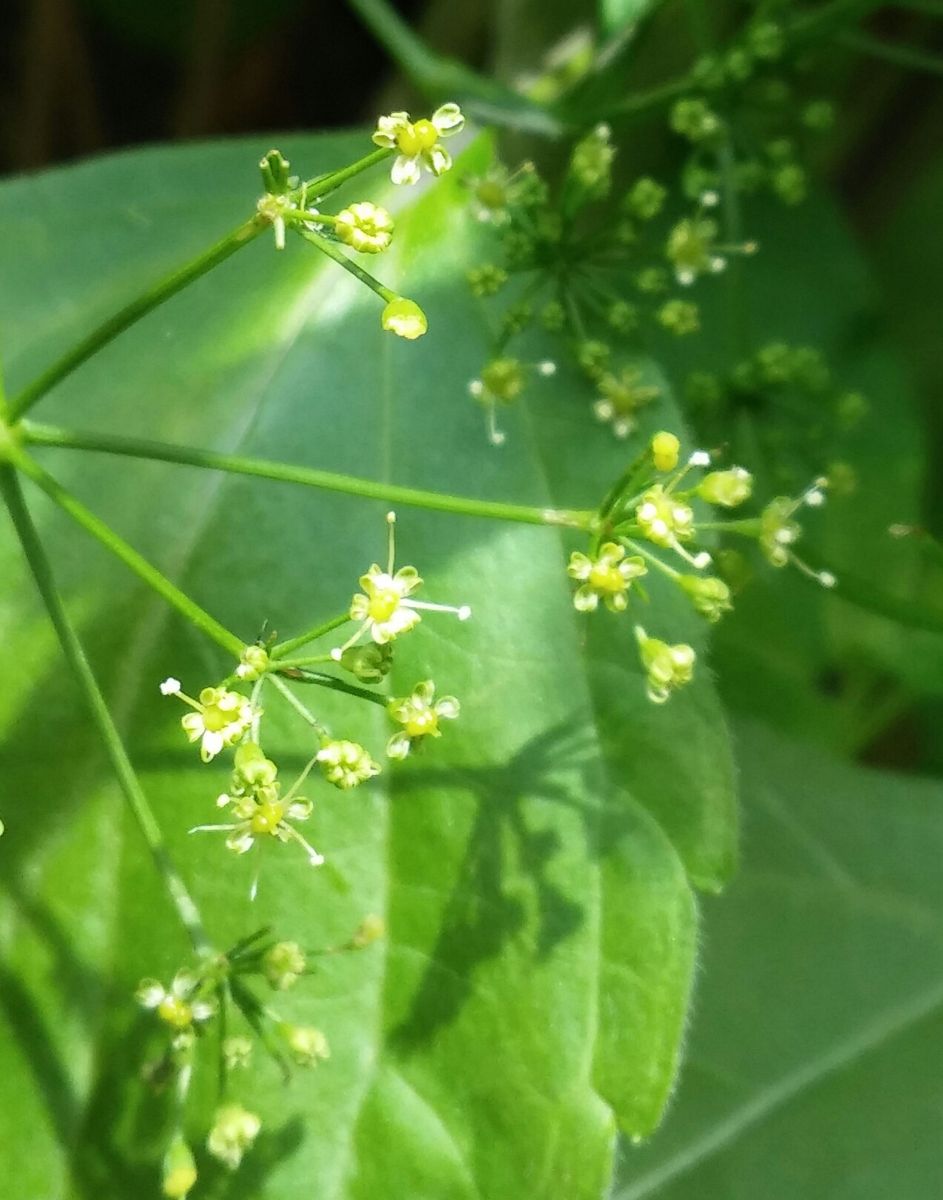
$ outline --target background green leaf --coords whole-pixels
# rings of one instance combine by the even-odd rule
[[[368,911],[385,915],[390,939],[359,954],[327,956],[313,981],[279,1004],[288,1018],[317,1023],[331,1040],[331,1062],[285,1088],[262,1064],[244,1093],[267,1123],[258,1150],[231,1180],[205,1165],[210,1195],[366,1197],[385,1189],[419,1197],[596,1197],[607,1186],[616,1125],[640,1135],[656,1126],[676,1069],[694,958],[695,915],[689,879],[716,890],[731,872],[736,844],[730,754],[709,674],[656,715],[646,701],[627,622],[578,620],[563,569],[571,540],[548,530],[402,512],[399,559],[419,563],[432,598],[473,604],[475,619],[463,625],[428,620],[396,659],[395,695],[429,674],[464,701],[463,720],[427,752],[350,796],[317,788],[312,837],[335,871],[316,873],[290,853],[267,858],[257,906],[247,902],[248,869],[213,839],[184,832],[210,816],[227,771],[198,765],[156,683],[172,672],[192,689],[228,671],[228,665],[30,490],[29,498],[146,787],[220,945],[265,921],[314,948],[341,944]],[[264,239],[146,319],[60,387],[39,414],[63,422],[253,453],[405,483],[538,503],[595,503],[625,454],[573,401],[567,372],[541,386],[538,408],[509,414],[509,446],[494,453],[463,390],[486,352],[475,310],[458,286],[471,248],[451,181],[404,214],[397,258],[379,265],[384,279],[418,296],[430,316],[430,336],[411,346],[380,333],[376,300],[300,245],[280,257]],[[8,971],[0,1132],[13,1145],[31,1122],[25,1194],[119,1195],[150,1186],[165,1124],[135,1075],[154,1045],[150,1023],[134,1011],[130,993],[141,974],[170,975],[186,950],[112,784],[8,532],[2,535],[2,627],[11,662],[2,701]],[[252,207],[260,142],[135,153],[7,184],[1,192],[3,349],[10,391],[145,282],[196,250]],[[184,469],[56,454],[43,454],[49,468],[226,624],[251,639],[264,623],[287,633],[344,607],[358,574],[384,549],[382,506]],[[327,692],[311,699],[333,727],[380,750],[387,732],[378,718]],[[358,139],[288,140],[283,147],[305,173],[340,165],[363,148]],[[306,730],[272,703],[265,746],[287,769],[311,753]],[[682,635],[693,625],[674,599],[658,596],[650,631]],[[213,1100],[208,1071],[191,1135],[198,1139]]]
[[[806,1197],[810,1200],[862,1200],[935,1194],[943,1164],[936,1124],[941,1102],[943,902],[939,866],[943,842],[943,790],[938,783],[845,765],[754,723],[737,728],[744,800],[744,866],[727,895],[707,908],[703,980],[683,1080],[669,1120],[646,1148],[625,1151],[617,1200]]]

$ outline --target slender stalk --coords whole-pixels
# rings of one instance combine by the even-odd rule
[[[272,683],[290,705],[302,718],[308,724],[323,736],[327,736],[327,731],[325,727],[294,694],[284,682],[273,674],[270,678]]]
[[[32,458],[20,451],[15,458],[15,465],[39,486],[53,502],[70,516],[108,549],[183,616],[234,657],[239,658],[245,647],[244,643],[192,600],[74,496],[65,489]]]
[[[123,456],[169,462],[292,483],[429,510],[526,524],[589,529],[594,516],[591,511],[542,508],[469,498],[390,484],[317,469],[140,439],[73,430],[30,422],[23,427],[23,438],[28,443],[94,451]]]
[[[849,49],[887,61],[907,69],[943,76],[943,58],[937,55],[927,53],[921,49],[897,43],[888,43],[874,37],[853,31],[840,33],[836,40]]]
[[[398,293],[386,287],[342,252],[337,244],[308,229],[295,227],[295,232],[318,249],[382,298],[388,302],[398,299]]]
[[[10,401],[10,417],[15,420],[28,412],[34,404],[77,368],[138,320],[188,285],[214,268],[271,226],[265,215],[256,213],[203,252],[149,287],[111,316],[65,353]],[[391,155],[392,150],[378,149],[343,169],[313,178],[292,194],[293,199],[300,200],[310,191],[321,199],[358,174]]]
[[[351,619],[346,612],[338,616],[314,626],[293,638],[284,641],[275,645],[270,653],[271,659],[283,659],[287,657],[294,651],[346,624]],[[296,663],[294,665],[304,665]]]
[[[271,672],[266,676],[284,692],[284,685],[279,676],[293,679],[301,683],[310,684],[356,697],[383,707],[387,706],[387,698],[380,693],[347,682],[329,673],[286,667],[278,669],[278,675]]]
[[[156,867],[178,916],[197,954],[208,955],[212,949],[196,904],[191,896],[170,855],[158,823],[132,766],[79,638],[72,625],[58,591],[51,567],[25,504],[20,486],[13,469],[0,466],[0,486],[29,567],[59,639],[64,655],[76,678],[101,738],[122,791],[143,835]]]
[[[388,158],[395,152],[391,149],[379,148],[345,168],[315,177],[305,182],[297,194],[299,199],[309,195],[312,200],[321,200],[337,189],[350,179]]]
[[[269,224],[263,217],[256,215],[233,230],[204,252],[147,289],[96,328],[43,372],[10,401],[10,414],[13,419],[19,418],[63,379],[134,323],[175,294],[222,262],[265,230]]]

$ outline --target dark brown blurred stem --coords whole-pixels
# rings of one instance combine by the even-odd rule
[[[194,6],[191,37],[187,64],[176,102],[175,135],[184,137],[210,132],[216,128],[220,94],[222,89],[230,18],[230,0],[199,0]]]

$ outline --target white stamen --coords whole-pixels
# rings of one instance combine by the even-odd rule
[[[695,467],[705,467],[710,465],[711,457],[709,452],[702,450],[697,450],[692,453],[688,460],[688,466]]]
[[[824,570],[818,572],[818,581],[823,587],[830,588],[835,588],[837,581],[835,575],[828,571]]]
[[[483,395],[484,387],[482,380],[478,379],[473,379],[467,384],[467,389],[470,395],[475,398],[479,398]]]
[[[816,488],[812,488],[804,495],[804,503],[810,507],[821,507],[825,502],[825,497],[824,493]]]
[[[689,270],[680,270],[676,272],[677,281],[682,285],[686,287],[692,285],[695,280],[695,273]]]
[[[713,273],[717,274],[723,272],[726,268],[727,264],[727,260],[721,256],[715,256],[710,261],[710,268]]]
[[[386,519],[387,523],[391,525],[396,523],[396,513],[393,511],[389,511],[386,515]]]
[[[460,621],[464,621],[470,618],[472,614],[471,606],[466,605],[459,607],[456,615]]]
[[[160,684],[160,691],[163,696],[179,695],[182,686],[179,680],[169,677]]]
[[[538,371],[542,376],[547,377],[555,375],[557,368],[557,364],[551,360],[545,360],[538,364]]]
[[[337,662],[341,661],[343,652],[341,648],[335,646],[330,652],[330,657],[333,661]]]
[[[692,560],[694,566],[698,569],[704,569],[710,565],[712,561],[712,557],[708,551],[703,551],[696,554]]]
[[[718,191],[708,190],[701,194],[701,204],[705,207],[716,207],[719,203],[720,199]]]

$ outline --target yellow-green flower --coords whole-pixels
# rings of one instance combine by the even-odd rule
[[[250,1112],[237,1103],[224,1105],[217,1110],[213,1126],[208,1136],[206,1144],[208,1152],[232,1170],[237,1169],[245,1153],[251,1146],[261,1129],[261,1119],[255,1114]]]
[[[439,107],[430,118],[411,121],[408,113],[399,111],[380,117],[372,139],[376,145],[388,149],[395,149],[399,152],[392,165],[391,181],[398,185],[419,183],[422,167],[437,177],[449,170],[452,164],[452,158],[442,145],[440,139],[450,137],[460,132],[464,125],[464,117],[458,105],[450,102]]]
[[[628,589],[633,580],[648,573],[643,558],[637,556],[627,557],[623,546],[610,542],[602,546],[598,555],[592,558],[580,552],[573,552],[567,569],[568,575],[581,584],[574,594],[573,602],[576,609],[583,612],[595,611],[601,599],[610,611],[619,612],[624,611],[628,602]]]
[[[363,253],[377,254],[383,251],[390,245],[394,228],[394,221],[388,211],[368,201],[361,201],[350,205],[337,214],[334,224],[334,231],[340,240],[351,246],[354,250]]]
[[[199,980],[189,973],[182,970],[176,975],[169,988],[165,988],[159,981],[152,979],[141,980],[136,992],[137,1001],[145,1008],[154,1011],[162,1022],[177,1031],[189,1030],[194,1023],[201,1023],[211,1018],[218,1011],[214,998],[201,994]]]
[[[197,1171],[193,1155],[182,1135],[177,1133],[172,1141],[164,1157],[161,1184],[163,1195],[170,1200],[184,1200],[197,1181]]]
[[[379,773],[380,769],[363,746],[352,741],[340,739],[327,741],[317,753],[316,759],[324,777],[335,786],[342,790],[347,790],[359,785]]]
[[[690,539],[694,531],[694,515],[691,508],[677,499],[661,485],[655,485],[644,493],[636,509],[636,518],[643,536],[655,544],[669,548],[675,548],[678,542]]]
[[[183,693],[178,679],[168,678],[159,686],[163,695],[176,695],[195,710],[182,717],[181,724],[191,742],[199,741],[201,757],[204,762],[209,762],[223,749],[237,743],[249,729],[254,718],[259,714],[247,697],[222,687],[202,689],[197,701]]]
[[[399,296],[387,304],[381,316],[381,324],[383,329],[407,340],[415,340],[427,333],[428,323],[423,310],[412,300]]]
[[[266,952],[262,961],[263,970],[270,985],[277,990],[286,990],[292,987],[306,969],[307,961],[304,952],[296,942],[287,941],[276,943]]]
[[[647,696],[653,703],[665,703],[673,690],[687,683],[692,679],[696,656],[694,649],[688,644],[670,644],[648,636],[642,627],[638,626],[635,631],[639,646],[641,660],[647,676]]]
[[[331,1056],[326,1036],[315,1027],[284,1024],[280,1030],[290,1054],[297,1065],[304,1067],[314,1067],[321,1060],[326,1060]]]
[[[441,736],[439,725],[440,718],[450,720],[459,717],[460,703],[455,697],[445,696],[435,701],[435,684],[430,680],[418,683],[409,696],[391,700],[387,707],[391,718],[402,727],[392,736],[387,745],[387,753],[390,758],[403,760],[414,747],[429,737],[437,738]]]
[[[190,832],[227,832],[226,847],[239,856],[249,851],[258,841],[271,837],[283,843],[294,841],[302,847],[311,865],[321,865],[324,860],[295,827],[295,822],[308,820],[312,811],[312,803],[295,795],[297,784],[282,798],[275,764],[266,758],[258,745],[248,742],[240,746],[237,752],[230,792],[221,794],[216,801],[219,808],[230,808],[235,820],[230,823],[195,826]]]

